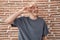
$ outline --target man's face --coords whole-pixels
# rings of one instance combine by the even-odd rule
[[[32,17],[32,16],[36,17],[38,15],[35,13],[23,13],[22,16],[27,17]]]
[[[27,13],[20,14],[24,17],[29,17],[31,15],[28,13]]]
[[[38,15],[37,13],[33,13],[33,14],[36,18]]]

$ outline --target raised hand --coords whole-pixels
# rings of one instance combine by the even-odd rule
[[[31,5],[24,8],[24,10],[30,12],[31,13],[37,10],[37,8],[36,4],[32,3]]]

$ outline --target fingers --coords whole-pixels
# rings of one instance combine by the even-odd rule
[[[32,3],[28,3],[30,4],[24,8],[27,9],[33,6],[35,6],[35,3],[33,2]]]

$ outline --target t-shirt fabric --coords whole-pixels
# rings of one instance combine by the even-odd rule
[[[39,17],[35,20],[33,20],[28,17],[19,17],[21,18],[16,18],[13,23],[12,25],[11,23],[12,27],[18,27],[18,31],[19,29],[18,34],[18,40],[42,40],[43,35],[44,36],[47,36],[48,32],[48,30],[47,26],[45,22],[42,18]]]

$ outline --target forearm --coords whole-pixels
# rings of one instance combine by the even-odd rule
[[[48,40],[46,36],[45,35],[42,39],[44,40]]]
[[[21,10],[20,10],[17,12],[8,17],[4,22],[8,24],[10,24],[19,16],[20,16],[23,10],[22,8]]]

